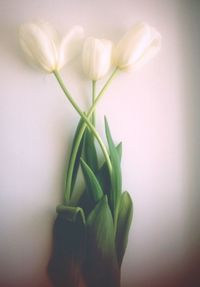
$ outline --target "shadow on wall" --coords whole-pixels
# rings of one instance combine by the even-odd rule
[[[183,60],[185,77],[184,81],[186,84],[184,85],[186,108],[186,121],[188,134],[186,139],[188,152],[189,156],[188,160],[189,186],[187,197],[188,207],[188,216],[190,220],[188,234],[189,232],[189,243],[193,254],[199,254],[199,258],[200,256],[200,199],[200,148],[199,150],[200,142],[200,99],[199,92],[200,84],[199,86],[200,64],[199,58],[200,42],[200,35],[199,30],[200,20],[199,16],[200,8],[200,1],[196,0],[186,2],[188,3],[184,6],[184,10],[182,14],[182,28],[181,32],[183,41],[182,43],[183,47]],[[199,272],[200,270],[200,264],[199,266]]]
[[[199,287],[200,285],[200,277],[199,272],[200,260],[200,256],[195,257],[191,257],[190,261],[184,263],[182,267],[179,266],[179,270],[170,270],[166,271],[162,274],[157,274],[153,277],[149,278],[145,278],[144,280],[128,282],[122,287]]]
[[[200,8],[200,0],[192,0],[190,1],[183,1],[182,6],[180,3],[180,31],[183,49],[182,52],[182,59],[184,75],[183,84],[184,98],[186,110],[185,109],[186,124],[185,122],[187,132],[185,142],[186,140],[187,147],[186,153],[188,156],[187,160],[189,184],[188,185],[186,201],[188,205],[188,252],[189,250],[187,266],[189,268],[185,271],[191,279],[195,277],[195,281],[187,285],[189,287],[195,287],[200,286],[200,220],[199,222],[200,214],[200,148],[199,150],[200,142],[200,106],[199,87],[200,63],[199,59],[200,43],[200,35],[199,30],[200,20],[199,16]]]
[[[187,192],[185,196],[187,214],[186,231],[187,229],[188,246],[186,246],[188,253],[183,263],[175,268],[171,268],[171,270],[164,270],[150,277],[148,277],[145,273],[143,279],[137,281],[133,279],[133,280],[126,283],[123,287],[200,287],[200,200],[200,142],[200,99],[199,90],[200,86],[199,82],[200,68],[199,54],[200,48],[200,35],[199,31],[200,21],[199,15],[200,9],[200,0],[183,1],[185,0],[177,2],[177,16],[180,33],[181,48],[182,76],[182,91],[183,101],[185,108],[185,112],[183,126],[186,136],[184,146],[186,147],[187,171],[186,169],[188,185],[186,188]]]

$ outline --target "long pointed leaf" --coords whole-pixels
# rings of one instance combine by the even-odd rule
[[[120,157],[117,151],[112,138],[108,124],[106,117],[105,118],[105,127],[106,135],[109,147],[110,157],[112,164],[113,169],[111,181],[111,188],[112,186],[111,195],[111,199],[112,209],[113,215],[119,199],[120,193],[121,195],[122,183],[121,172],[120,161]]]
[[[112,201],[111,196],[112,192],[111,187],[111,182],[110,175],[107,164],[108,163],[104,162],[100,169],[98,171],[96,175],[99,182],[104,193],[104,194],[108,196],[108,201],[111,208],[112,208]],[[116,149],[118,153],[120,161],[121,161],[122,151],[122,143],[119,143],[116,147]]]
[[[87,129],[85,133],[84,148],[84,159],[87,164],[92,170],[95,173],[98,169],[98,159],[95,145],[94,138],[93,134]]]
[[[86,279],[86,283],[88,287],[110,287],[112,286],[119,287],[120,283],[120,273],[117,261],[116,255],[114,235],[114,229],[112,215],[107,201],[107,197],[105,195],[99,202],[93,210],[88,217],[87,222],[87,242],[86,257],[86,261],[84,265],[84,271]]]
[[[84,140],[84,136],[83,136],[80,144],[78,150],[76,157],[73,171],[71,187],[71,194],[73,191],[74,187],[77,177],[79,167],[80,159],[82,152],[83,144]],[[74,149],[74,144],[76,141],[79,134],[80,129],[83,123],[83,121],[81,118],[77,126],[73,141],[72,146],[72,148],[69,161],[68,168],[69,168],[71,160],[72,160],[72,156]],[[68,171],[67,172],[68,174]]]
[[[96,175],[97,178],[99,182],[104,193],[105,194],[107,195],[110,200],[110,194],[111,184],[109,171],[106,162],[104,162],[97,172]],[[121,161],[122,151],[122,143],[120,142],[116,147],[116,149],[118,153],[120,161]]]
[[[125,192],[121,194],[120,201],[119,209],[117,226],[116,241],[116,246],[118,261],[119,265],[121,266],[121,265],[128,241],[128,236],[133,214],[133,205],[132,200],[128,192]]]
[[[95,175],[91,169],[83,159],[81,159],[81,165],[82,169],[86,184],[86,189],[87,187],[88,192],[91,196],[91,197],[94,202],[95,203],[99,201],[103,196],[103,192],[99,183]]]
[[[116,150],[118,154],[120,162],[121,164],[122,152],[122,142],[121,142],[116,146]]]

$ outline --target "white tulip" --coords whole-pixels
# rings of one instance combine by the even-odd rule
[[[83,41],[83,28],[79,26],[73,27],[62,39],[55,30],[55,29],[47,23],[43,21],[38,22],[32,22],[24,24],[20,27],[19,36],[19,40],[22,48],[25,53],[32,62],[41,68],[48,72],[52,72],[56,70],[59,70],[68,62],[81,51],[81,45]]]
[[[152,27],[144,23],[139,23],[133,26],[131,30],[127,32],[124,36],[118,43],[114,49],[113,54],[113,61],[115,66],[122,70],[136,70],[142,66],[146,63],[158,53],[161,47],[161,35]]]
[[[83,48],[82,59],[83,70],[87,77],[92,80],[97,80],[101,78],[107,74],[111,66],[112,48],[112,42],[108,40],[104,39],[98,39],[90,37],[85,40]]]

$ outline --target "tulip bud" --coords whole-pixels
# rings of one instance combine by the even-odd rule
[[[90,37],[88,38],[87,38],[84,44],[83,50],[82,59],[83,70],[87,77],[92,80],[97,80],[101,78],[107,74],[111,66],[112,43],[111,41],[104,39],[98,39]]]
[[[54,29],[54,28],[47,23],[42,21],[38,22],[32,22],[25,24],[20,27],[19,36],[20,43],[23,50],[31,62],[48,72],[52,72],[60,69],[76,55],[80,50],[83,37],[83,31],[82,27],[76,26],[70,30],[68,34],[61,39],[58,34]]]
[[[161,47],[161,35],[153,28],[144,23],[138,23],[129,31],[123,37],[118,43],[114,49],[113,56],[113,61],[115,66],[122,70],[136,70],[149,61],[153,57],[158,53]]]

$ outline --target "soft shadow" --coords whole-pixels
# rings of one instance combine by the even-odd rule
[[[183,89],[184,93],[183,95],[185,103],[185,122],[186,136],[185,140],[186,144],[187,164],[187,175],[188,179],[187,196],[186,200],[188,208],[188,223],[187,221],[188,227],[188,273],[191,278],[195,278],[199,285],[187,285],[190,286],[200,286],[200,220],[199,222],[200,214],[200,148],[200,99],[199,92],[200,86],[199,82],[200,68],[199,54],[200,48],[200,35],[199,31],[200,21],[199,15],[200,9],[200,1],[196,0],[186,1],[181,2],[179,11],[181,12],[180,17],[180,30],[183,50],[181,51],[183,67]]]

